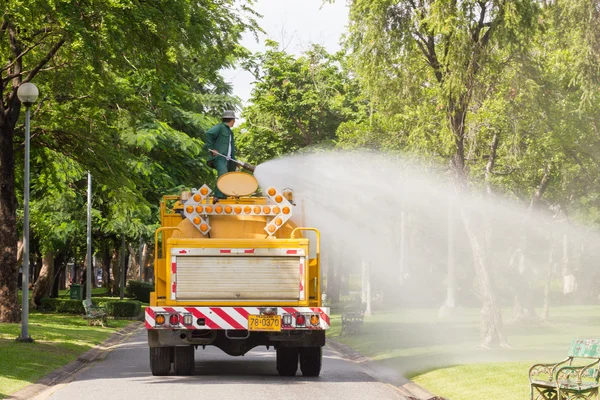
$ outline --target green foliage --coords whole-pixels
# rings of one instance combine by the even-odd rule
[[[330,55],[320,46],[314,46],[297,59],[283,51],[279,50],[276,42],[268,42],[266,52],[257,56],[258,67],[254,72],[257,81],[252,92],[251,105],[244,110],[245,123],[240,127],[237,142],[241,153],[250,163],[257,164],[276,157],[309,148],[314,149],[333,147],[338,126],[357,113],[357,106],[354,98],[358,93],[358,87],[344,70],[342,54]]]
[[[47,312],[54,312],[66,314],[85,314],[85,310],[81,300],[69,299],[46,298],[42,298],[39,310]]]
[[[108,301],[105,306],[109,315],[116,317],[135,317],[140,313],[141,309],[141,305],[140,301],[127,300],[129,301]]]
[[[150,292],[154,291],[154,285],[150,283],[141,281],[131,280],[127,282],[126,290],[127,296],[138,300],[144,303],[149,303],[150,299]]]
[[[93,178],[93,226],[94,248],[105,247],[123,233],[129,239],[150,238],[155,230],[160,197],[210,179],[211,173],[205,165],[206,154],[201,153],[203,132],[215,122],[222,109],[234,107],[239,103],[218,72],[248,55],[238,43],[244,30],[257,30],[254,12],[246,5],[237,6],[233,0],[223,2],[178,0],[167,3],[156,0],[140,3],[123,0],[76,4],[43,0],[6,2],[0,22],[0,93],[3,98],[0,120],[0,136],[14,139],[17,156],[15,172],[17,189],[23,187],[22,154],[23,129],[21,107],[14,94],[21,81],[33,81],[42,94],[32,110],[31,191],[31,213],[32,235],[42,251],[52,250],[66,259],[82,260],[85,256],[86,194],[86,172],[91,171]],[[1,161],[0,168],[12,168],[12,162]],[[0,267],[16,271],[15,266],[8,262]],[[9,193],[2,198],[12,199],[14,194]],[[16,242],[2,248],[16,248]],[[15,197],[22,200],[22,192]]]

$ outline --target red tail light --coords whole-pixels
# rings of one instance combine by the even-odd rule
[[[299,326],[305,326],[306,320],[305,316],[303,315],[298,315],[296,318],[296,325]]]
[[[169,318],[169,322],[171,325],[175,325],[179,324],[179,316],[176,314],[171,314]]]

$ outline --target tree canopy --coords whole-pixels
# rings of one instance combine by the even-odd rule
[[[0,105],[0,229],[0,321],[17,321],[19,317],[16,292],[17,260],[17,204],[15,176],[19,177],[24,134],[22,125],[18,123],[22,107],[15,93],[21,83],[32,81],[39,87],[41,96],[32,108],[32,174],[37,177],[32,183],[32,225],[42,242],[59,246],[73,229],[81,229],[66,223],[49,224],[45,222],[63,218],[65,222],[82,212],[83,194],[85,171],[90,170],[95,179],[95,221],[105,235],[125,234],[131,237],[146,236],[154,223],[157,199],[162,195],[210,174],[203,162],[203,132],[213,123],[223,107],[235,107],[238,102],[219,72],[248,54],[238,43],[244,31],[257,29],[254,12],[246,6],[237,6],[234,1],[107,1],[88,3],[38,0],[5,2],[0,27],[0,61],[2,101]],[[49,208],[50,195],[65,207]]]

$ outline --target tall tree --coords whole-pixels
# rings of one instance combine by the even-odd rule
[[[0,322],[17,322],[20,316],[17,298],[17,239],[15,183],[15,153],[21,149],[23,129],[17,128],[21,105],[16,95],[19,84],[35,80],[42,94],[34,110],[33,146],[45,146],[76,161],[95,175],[100,182],[114,188],[126,186],[132,192],[136,186],[127,170],[131,142],[126,142],[120,133],[150,123],[151,129],[174,129],[165,120],[173,121],[158,114],[157,105],[177,101],[189,89],[188,97],[223,93],[225,85],[217,72],[245,53],[238,44],[242,31],[256,28],[251,10],[243,4],[238,11],[234,0],[227,0],[216,3],[210,0],[192,1],[187,0],[139,2],[135,0],[102,1],[91,3],[34,0],[3,3],[3,16],[0,22],[0,168]],[[211,112],[210,108],[198,106],[198,101],[175,108],[189,112],[179,114],[179,127],[195,115]],[[173,97],[166,94],[180,93]]]
[[[255,84],[249,106],[244,111],[245,122],[240,128],[239,145],[240,151],[249,162],[257,164],[272,158],[308,148],[333,147],[337,129],[342,122],[352,118],[356,111],[355,97],[358,93],[358,86],[344,70],[342,54],[333,55],[327,53],[323,47],[316,45],[297,58],[279,49],[277,42],[267,42],[267,52],[257,55],[256,69],[253,71],[257,80]]]
[[[390,87],[414,97],[424,97],[435,109],[435,114],[442,114],[446,121],[446,130],[452,139],[449,155],[458,186],[465,187],[468,175],[465,150],[467,118],[473,104],[473,99],[482,79],[482,74],[497,58],[520,50],[520,46],[529,42],[530,33],[535,29],[539,10],[537,1],[531,0],[508,1],[504,0],[451,1],[435,0],[356,0],[351,3],[350,20],[350,31],[347,41],[355,69],[376,107],[380,98],[386,98]],[[469,215],[465,214],[463,219],[474,257],[474,263],[482,300],[482,344],[486,346],[495,341],[503,343],[502,325],[482,235],[478,232]]]

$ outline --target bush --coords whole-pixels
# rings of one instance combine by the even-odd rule
[[[85,314],[85,310],[83,306],[82,301],[78,300],[70,299],[44,298],[40,299],[40,305],[38,309],[42,311],[54,312],[70,314]]]
[[[111,301],[107,302],[105,306],[107,311],[109,315],[116,317],[134,317],[138,315],[141,310],[141,303],[138,301],[126,300],[128,301]]]
[[[138,300],[145,303],[149,303],[150,299],[150,292],[154,291],[154,285],[150,283],[141,281],[129,280],[126,288],[127,296]]]

